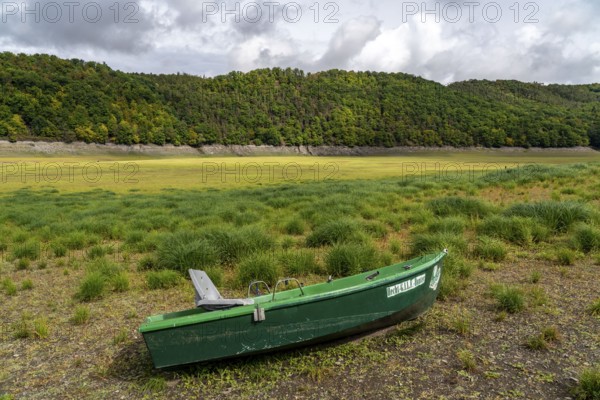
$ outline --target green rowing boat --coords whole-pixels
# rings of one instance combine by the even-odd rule
[[[243,356],[313,344],[378,329],[418,317],[432,306],[438,294],[443,262],[448,251],[433,254],[348,277],[337,279],[331,278],[326,282],[305,287],[293,278],[282,279],[273,288],[272,292],[264,282],[252,282],[247,299],[223,299],[204,271],[189,270],[196,290],[196,308],[183,311],[148,317],[139,329],[143,336],[156,368],[164,368],[199,362]],[[269,293],[250,298],[250,292],[259,293],[259,288],[264,286]]]

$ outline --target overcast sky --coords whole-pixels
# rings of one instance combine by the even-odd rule
[[[203,2],[199,0],[139,0],[134,2],[57,0],[19,2],[1,1],[0,51],[55,54],[61,57],[103,61],[115,69],[140,72],[167,73],[183,72],[198,75],[213,76],[235,70],[247,71],[267,67],[296,67],[310,72],[333,68],[411,73],[444,83],[469,79],[517,79],[525,81],[568,83],[600,83],[600,0],[546,0],[535,2],[508,0],[422,1],[374,0],[302,1],[231,1]]]

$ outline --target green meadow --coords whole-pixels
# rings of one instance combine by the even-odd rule
[[[446,153],[416,153],[385,157],[196,157],[166,158],[101,156],[3,157],[0,190],[0,398],[101,398],[123,396],[127,398],[355,398],[359,392],[368,398],[470,398],[490,394],[489,398],[599,398],[600,324],[598,272],[600,263],[600,157],[594,152],[528,152],[470,151]],[[259,278],[270,283],[284,276],[296,277],[306,284],[323,281],[328,275],[345,276],[445,248],[450,252],[442,280],[440,299],[427,315],[367,338],[251,358],[168,371],[154,370],[137,328],[149,315],[193,307],[194,291],[186,275],[187,268],[205,269],[224,295],[244,296],[249,281]]]
[[[139,155],[76,155],[34,156],[30,154],[0,154],[0,193],[6,193],[27,187],[32,189],[53,188],[62,192],[82,192],[100,188],[118,193],[136,191],[156,193],[168,189],[201,190],[209,188],[220,189],[263,186],[284,183],[293,183],[332,180],[370,180],[388,178],[420,178],[425,175],[436,175],[447,181],[478,178],[487,173],[505,169],[512,169],[532,164],[556,165],[600,160],[598,153],[591,151],[516,151],[467,150],[452,152],[410,152],[396,156],[364,157],[342,157],[271,156],[249,157],[154,157]]]

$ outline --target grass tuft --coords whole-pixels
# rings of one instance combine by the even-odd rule
[[[577,255],[574,251],[566,248],[561,248],[556,251],[555,255],[557,263],[560,265],[566,266],[573,265],[575,261]]]
[[[106,283],[106,277],[102,273],[98,272],[93,272],[86,275],[86,276],[80,285],[79,290],[74,297],[77,299],[84,302],[88,302],[102,298],[104,294]]]
[[[537,219],[556,232],[564,232],[575,223],[588,221],[592,216],[592,211],[588,206],[582,203],[571,201],[564,202],[556,201],[545,201],[536,203],[521,203],[515,204],[507,209],[504,214],[508,216],[518,216]]]
[[[600,365],[596,365],[596,366],[586,369],[582,372],[579,378],[579,382],[577,386],[573,389],[573,393],[576,399],[581,400],[596,400],[600,399]]]
[[[18,271],[27,270],[30,266],[30,262],[28,258],[22,258],[17,262],[16,269]]]
[[[492,296],[496,299],[498,310],[505,311],[511,313],[516,313],[522,311],[525,307],[525,297],[523,291],[516,287],[501,285],[492,285],[491,290]]]
[[[291,250],[283,253],[280,257],[280,262],[283,267],[286,274],[290,276],[304,276],[310,274],[317,274],[323,271],[316,259],[315,253],[313,251],[304,249],[299,250]]]
[[[143,385],[142,390],[146,392],[156,393],[164,391],[167,387],[167,384],[165,378],[161,377],[152,377]]]
[[[74,314],[71,320],[75,325],[82,325],[88,322],[90,318],[90,311],[89,307],[85,306],[78,306],[75,310]]]
[[[270,285],[274,285],[279,277],[279,273],[280,273],[278,265],[270,254],[262,254],[258,253],[250,256],[242,261],[239,265],[237,271],[238,282],[241,286],[245,287],[253,281],[260,280],[264,281]]]
[[[117,292],[124,292],[129,290],[130,286],[129,278],[125,272],[121,272],[111,278],[110,280],[114,291]]]
[[[457,357],[461,363],[463,369],[469,372],[474,372],[477,368],[477,364],[475,358],[473,354],[470,350],[466,349],[461,349],[456,352]]]
[[[534,226],[537,224],[533,219],[518,217],[492,216],[485,219],[482,224],[478,227],[478,233],[492,237],[503,239],[515,244],[522,245],[527,245],[533,241],[532,231]]]
[[[91,260],[103,257],[107,254],[107,250],[102,246],[100,245],[96,245],[87,250],[86,257]]]
[[[21,287],[21,289],[24,290],[32,290],[34,286],[32,280],[30,279],[26,279],[22,282]]]
[[[467,243],[463,236],[449,233],[426,233],[422,234],[417,234],[412,237],[411,251],[413,255],[423,255],[429,253],[436,253],[441,251],[446,248],[449,249],[451,254],[457,253],[464,254],[467,249]]]
[[[372,269],[378,266],[378,257],[377,250],[372,246],[368,244],[338,244],[330,249],[326,256],[326,261],[327,272],[334,276],[340,277],[347,276]]]
[[[157,266],[164,269],[177,270],[185,274],[188,269],[201,269],[210,266],[216,265],[219,261],[218,253],[214,246],[206,240],[191,232],[182,231],[168,236],[159,244],[156,254],[157,262]]]
[[[157,261],[155,257],[151,255],[144,255],[138,262],[138,270],[141,271],[153,269],[157,268]]]
[[[547,341],[544,339],[543,335],[536,335],[529,338],[528,339],[526,343],[526,347],[532,350],[547,350],[549,346],[548,345]]]
[[[600,317],[600,298],[597,298],[587,309],[587,310],[590,315]]]
[[[503,261],[506,257],[507,253],[506,247],[502,241],[484,236],[485,237],[480,237],[478,242],[474,250],[475,255],[484,259],[492,261],[497,262]]]
[[[529,281],[534,284],[540,282],[541,278],[541,272],[537,270],[533,271],[532,271],[529,278]]]
[[[319,247],[327,245],[332,245],[337,243],[360,242],[364,241],[361,228],[358,222],[350,219],[341,219],[339,220],[329,221],[319,226],[306,237],[306,245],[309,247]]]
[[[223,228],[212,229],[204,233],[203,237],[208,241],[209,246],[215,249],[220,261],[227,264],[232,264],[244,257],[255,252],[264,251],[271,249],[275,246],[275,240],[261,228],[253,226],[245,226],[239,229]]]
[[[290,219],[285,223],[284,228],[284,232],[290,235],[300,235],[304,234],[306,227],[304,221],[299,217],[295,217],[291,219]]]
[[[8,296],[12,296],[16,295],[17,291],[17,287],[13,281],[12,282],[11,278],[7,277],[2,282],[2,286],[5,292]]]
[[[466,227],[466,221],[464,217],[456,216],[452,216],[454,217],[443,218],[431,223],[427,227],[427,231],[431,233],[441,233],[461,235],[463,234]]]
[[[16,245],[13,249],[13,257],[16,259],[21,259],[36,260],[40,255],[40,243],[33,241],[28,241],[21,244]]]
[[[177,286],[181,279],[181,275],[177,271],[169,270],[161,270],[159,271],[149,271],[146,275],[146,281],[148,286],[151,290],[162,289],[166,289]]]
[[[68,250],[66,246],[61,243],[51,243],[51,248],[55,257],[64,257],[67,253]]]
[[[588,225],[582,224],[576,227],[574,234],[575,241],[578,249],[585,253],[589,253],[595,250],[600,249],[600,229]]]
[[[472,217],[483,217],[489,214],[492,210],[492,208],[489,204],[477,199],[452,196],[435,199],[430,201],[427,206],[435,215],[443,217],[457,215],[462,215]]]
[[[42,318],[43,319],[38,319],[34,320],[34,332],[35,336],[39,339],[44,339],[48,337],[49,335],[49,329],[48,324],[46,320]]]
[[[13,336],[16,339],[25,339],[29,338],[33,336],[33,332],[30,325],[30,321],[28,321],[28,317],[24,314],[20,317],[20,320],[12,324]]]
[[[467,311],[463,309],[459,309],[450,316],[449,325],[450,330],[464,336],[471,334],[473,332],[472,315]]]

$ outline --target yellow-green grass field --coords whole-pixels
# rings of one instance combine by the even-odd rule
[[[555,165],[581,162],[600,161],[600,153],[591,151],[496,151],[492,150],[482,151],[467,150],[452,152],[418,152],[395,156],[367,157],[322,157],[300,156],[291,157],[273,156],[251,157],[153,157],[129,155],[35,156],[28,154],[0,157],[0,192],[8,192],[25,187],[35,188],[52,187],[64,192],[77,192],[94,189],[102,189],[117,192],[137,191],[156,192],[165,189],[191,189],[195,190],[261,186],[285,183],[332,180],[375,179],[396,177],[408,179],[434,175],[443,180],[455,180],[461,177],[476,178],[490,172],[529,165]]]
[[[303,399],[562,398],[596,399],[600,384],[600,160],[596,152],[553,152],[460,151],[448,153],[430,152],[384,157],[198,157],[165,158],[101,156],[8,156],[1,159],[0,209],[0,399],[103,398]],[[271,282],[281,276],[293,276],[308,284],[377,267],[445,248],[451,250],[442,277],[440,298],[428,314],[370,337],[245,359],[194,366],[170,371],[155,371],[137,329],[147,315],[191,308],[195,292],[185,273],[188,268],[205,269],[224,295],[244,296],[248,281],[258,278]]]

